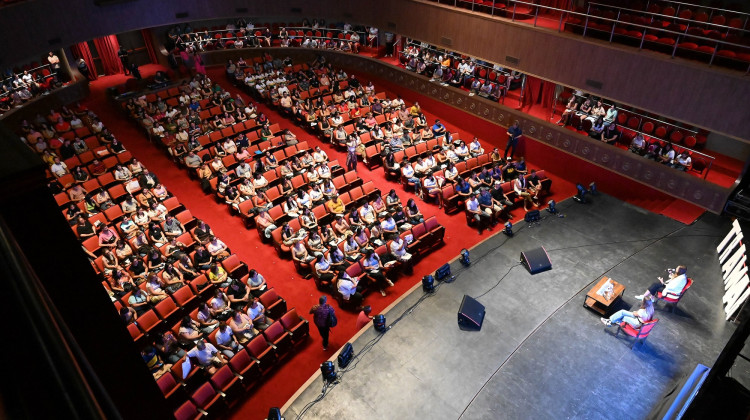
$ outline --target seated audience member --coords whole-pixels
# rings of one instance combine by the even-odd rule
[[[606,326],[609,327],[614,324],[626,323],[635,329],[639,329],[643,323],[650,321],[653,318],[654,312],[653,300],[645,297],[641,301],[640,308],[635,312],[623,310],[618,311],[608,318],[600,318],[601,322]]]
[[[249,316],[239,311],[235,311],[229,320],[228,325],[237,341],[243,345],[247,343],[256,335],[256,331],[254,328],[252,320]]]
[[[345,301],[356,307],[360,305],[363,299],[363,297],[361,293],[363,289],[359,284],[359,278],[356,277],[352,278],[347,272],[342,272],[337,284],[337,289]]]
[[[629,146],[629,150],[634,153],[636,153],[643,156],[646,152],[646,146],[647,144],[642,134],[638,133],[633,139]]]
[[[478,200],[478,193],[472,193],[465,203],[466,211],[468,216],[473,218],[477,223],[478,228],[480,235],[488,226],[492,221],[491,215],[481,209]]]
[[[613,123],[612,124],[606,125],[601,135],[600,140],[608,144],[615,145],[620,138],[620,133],[617,129],[617,124]]]
[[[227,363],[227,362],[223,354],[218,351],[211,343],[208,343],[203,340],[199,340],[196,345],[196,347],[187,352],[187,356],[196,359],[200,367],[206,370],[207,374],[211,375],[216,372],[217,368],[222,366]]]
[[[644,294],[636,296],[636,299],[640,300],[645,298],[652,299],[658,292],[662,292],[662,294],[667,294],[680,295],[687,282],[686,267],[681,265],[669,270],[669,279],[665,281],[662,277],[657,277],[658,281],[651,285]]]
[[[248,307],[247,311],[247,315],[251,318],[254,326],[259,330],[264,330],[274,322],[274,319],[268,318],[265,314],[265,308],[260,302],[258,298],[254,298]]]
[[[557,122],[558,125],[564,126],[569,123],[570,116],[574,114],[578,108],[578,104],[576,96],[574,94],[569,100],[566,106],[566,108],[561,117]]]
[[[673,162],[672,167],[683,171],[686,171],[690,169],[692,165],[692,160],[689,153],[686,149],[676,157]]]

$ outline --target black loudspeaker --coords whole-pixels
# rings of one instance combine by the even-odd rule
[[[479,302],[468,295],[464,295],[458,313],[458,325],[461,330],[479,331],[481,328],[485,314],[485,307]]]
[[[346,343],[341,351],[338,356],[338,365],[340,369],[346,368],[349,364],[354,356],[353,347],[351,343]]]
[[[550,260],[546,251],[542,246],[528,251],[521,252],[521,262],[532,275],[543,271],[549,270],[552,268]]]
[[[525,215],[525,221],[530,223],[534,222],[538,222],[540,219],[540,214],[539,210],[529,210]]]
[[[434,277],[439,281],[441,281],[447,278],[451,275],[451,268],[450,264],[447,264],[447,263],[442,266],[436,270]]]

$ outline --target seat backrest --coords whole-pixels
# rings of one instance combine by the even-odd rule
[[[243,349],[238,352],[229,360],[229,364],[232,369],[238,373],[246,367],[252,363],[252,361],[249,356],[247,350]]]
[[[653,320],[643,323],[640,329],[639,328],[639,332],[638,336],[641,338],[646,338],[650,333],[650,332],[658,322],[660,320],[656,319],[651,319]]]
[[[216,395],[216,391],[210,383],[206,382],[196,391],[192,394],[191,399],[197,406],[202,407],[210,401]]]
[[[196,407],[192,401],[187,401],[181,405],[178,409],[174,411],[174,415],[176,420],[191,420],[202,414],[198,412]]]
[[[300,318],[295,308],[293,308],[281,317],[280,321],[284,327],[288,329],[295,326],[300,322]]]
[[[174,389],[178,385],[173,375],[170,371],[166,371],[157,381],[157,384],[164,395],[165,395]]]
[[[424,224],[425,223],[419,223],[412,228],[411,232],[415,240],[419,238],[425,234],[427,230]]]
[[[263,334],[269,342],[274,342],[280,338],[283,335],[285,331],[280,321],[275,321],[263,331]]]
[[[270,288],[260,296],[259,300],[264,307],[267,308],[278,300],[279,300],[279,297],[274,288]]]
[[[439,222],[435,216],[432,216],[426,220],[424,224],[426,229],[428,232],[433,230],[439,226]]]
[[[262,335],[258,335],[249,342],[246,347],[248,352],[252,355],[256,357],[260,356],[269,346],[264,336]]]
[[[227,272],[231,272],[241,265],[242,263],[239,258],[236,254],[233,254],[221,262],[222,265]]]

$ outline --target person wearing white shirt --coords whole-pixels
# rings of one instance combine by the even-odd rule
[[[243,178],[248,178],[248,179],[252,177],[252,169],[250,165],[245,161],[244,161],[239,164],[235,170],[235,173],[238,177]]]
[[[67,166],[64,162],[61,162],[59,158],[55,156],[54,161],[55,162],[51,165],[50,170],[55,176],[59,178],[65,175],[69,172]]]
[[[353,305],[358,306],[362,301],[361,287],[358,286],[359,280],[357,277],[352,278],[348,273],[343,272],[337,284],[337,289],[342,295],[343,299]]]
[[[326,162],[328,158],[327,154],[318,146],[316,146],[315,150],[313,153],[313,161],[318,164]]]
[[[467,215],[473,218],[477,223],[480,235],[484,229],[488,226],[491,221],[491,215],[488,214],[480,209],[476,193],[473,193],[469,199],[467,199],[465,204],[466,208]]]
[[[226,361],[221,353],[211,343],[207,343],[203,340],[199,340],[196,347],[187,352],[187,356],[196,359],[201,367],[207,370],[207,373],[212,374],[216,371],[216,367],[224,365]]]
[[[474,137],[473,141],[470,143],[469,150],[471,156],[475,157],[484,154],[484,150],[481,145],[478,138]]]
[[[413,183],[415,186],[415,191],[421,198],[421,180],[416,176],[415,171],[411,164],[408,160],[404,159],[401,170],[402,175],[409,183]]]
[[[399,236],[395,238],[391,241],[390,248],[391,254],[399,261],[405,264],[405,265],[409,264],[412,257],[412,255],[406,251],[407,242]],[[407,272],[409,268],[410,270],[410,266],[407,266]]]
[[[231,329],[226,324],[222,323],[219,327],[219,329],[215,337],[217,344],[222,352],[226,357],[231,359],[241,348]]]
[[[369,204],[371,203],[367,202],[359,209],[360,216],[363,221],[369,225],[374,224],[377,220],[374,208]]]
[[[665,281],[663,277],[657,277],[658,281],[653,283],[644,294],[635,297],[640,300],[646,298],[654,299],[653,296],[656,296],[658,292],[662,292],[662,295],[668,295],[671,297],[679,297],[687,283],[686,266],[681,265],[673,269],[668,269],[669,279]]]

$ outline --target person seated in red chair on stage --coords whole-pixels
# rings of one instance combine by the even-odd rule
[[[679,296],[687,283],[686,266],[681,265],[673,269],[668,269],[669,279],[666,280],[662,277],[657,277],[659,282],[654,282],[647,290],[644,294],[636,296],[636,299],[641,299],[648,298],[653,300],[657,293],[668,294]]]
[[[654,311],[653,301],[645,296],[641,301],[640,308],[635,312],[623,310],[618,311],[608,318],[600,318],[601,322],[606,326],[609,327],[615,324],[627,323],[633,328],[637,330],[645,323],[650,321],[653,319]]]

